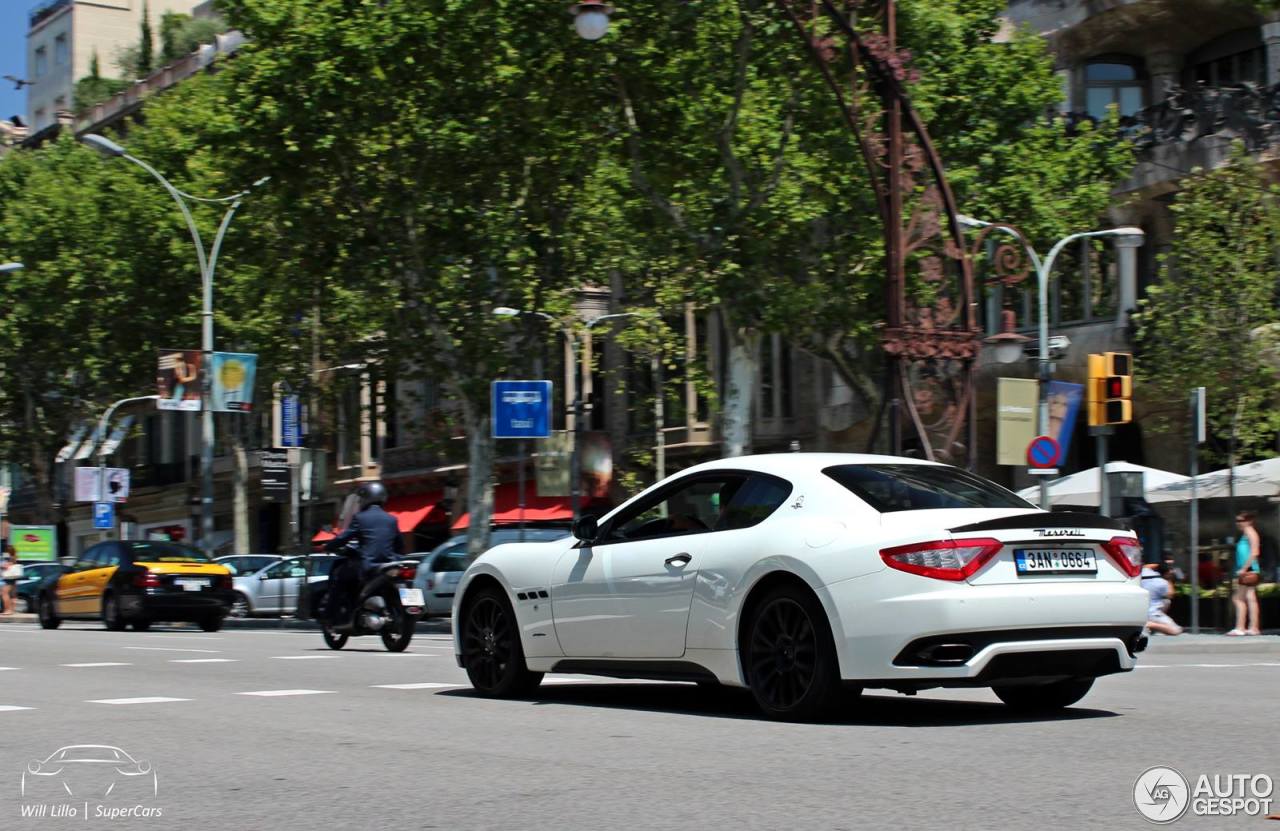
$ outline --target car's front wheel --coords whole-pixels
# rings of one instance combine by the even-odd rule
[[[750,689],[761,710],[771,718],[786,720],[812,720],[824,715],[834,703],[841,688],[834,647],[822,607],[810,593],[793,586],[780,586],[770,592],[755,605],[747,626],[743,657]]]
[[[1030,713],[1046,713],[1061,710],[1078,702],[1090,691],[1095,679],[1091,678],[1069,679],[1043,684],[996,686],[992,688],[996,696],[1013,710]]]
[[[494,697],[510,697],[528,693],[540,684],[544,674],[527,670],[519,635],[519,628],[513,611],[505,595],[497,588],[487,587],[478,590],[468,601],[462,613],[461,649],[463,666],[473,687],[483,695]]]
[[[251,616],[252,612],[252,608],[247,597],[238,591],[229,611],[229,615],[234,618],[246,618]]]
[[[46,595],[41,597],[37,605],[37,612],[41,627],[45,629],[55,629],[60,626],[61,620],[55,613],[54,601],[51,596]]]

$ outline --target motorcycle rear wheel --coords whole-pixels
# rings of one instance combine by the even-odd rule
[[[380,633],[384,647],[391,652],[404,652],[411,640],[415,629],[415,622],[412,617],[405,615],[399,620],[390,620],[383,628]]]

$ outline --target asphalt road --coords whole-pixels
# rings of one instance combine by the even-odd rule
[[[95,625],[66,625],[55,632],[24,625],[0,628],[0,826],[219,829],[513,828],[542,829],[755,828],[958,829],[1148,828],[1131,801],[1135,779],[1151,765],[1170,765],[1187,773],[1266,773],[1280,781],[1280,638],[1157,640],[1138,672],[1102,679],[1082,704],[1055,718],[1015,718],[987,690],[930,692],[911,697],[877,692],[849,702],[845,715],[826,725],[779,724],[759,719],[742,693],[703,691],[692,685],[555,677],[531,700],[489,701],[470,695],[446,634],[419,634],[406,654],[387,654],[376,639],[353,639],[345,651],[331,652],[314,632],[182,630],[110,633]],[[68,745],[112,745],[152,764],[159,794],[145,803],[161,816],[109,818],[88,817],[22,819],[20,785],[26,765]],[[1260,819],[1183,817],[1180,828],[1268,828]]]

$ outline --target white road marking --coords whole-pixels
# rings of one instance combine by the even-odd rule
[[[461,684],[435,683],[427,683],[388,684],[382,685],[371,685],[372,688],[378,688],[402,690],[433,689],[451,688],[465,686]]]
[[[322,694],[330,694],[336,691],[301,689],[285,689],[283,690],[269,690],[242,692],[236,694],[241,695],[267,697],[288,696]]]
[[[0,705],[0,712],[31,710],[36,708],[11,705]]]
[[[77,667],[81,668],[98,667],[131,666],[131,663],[111,662],[92,662],[88,663],[72,663],[62,664],[63,667]]]
[[[236,662],[240,659],[214,658],[198,658],[194,659],[170,659],[170,663],[211,663]]]
[[[1280,666],[1280,662],[1252,662],[1248,663],[1200,663],[1178,664],[1163,665],[1157,664],[1140,664],[1136,667],[1140,669],[1159,668],[1231,668],[1254,667],[1273,667]]]
[[[0,671],[11,671],[19,669],[18,667],[9,667],[5,666],[7,667],[0,667]]]
[[[144,651],[172,651],[196,653],[208,653],[213,654],[220,653],[222,650],[187,648],[146,647],[132,646],[125,646],[124,649]]]
[[[332,655],[291,655],[289,656],[271,656],[272,659],[285,660],[297,660],[320,659],[331,659],[337,656]]]
[[[89,700],[85,703],[111,704],[115,705],[146,704],[190,701],[191,699],[184,698],[162,697],[138,697],[134,698],[107,699],[97,700]]]
[[[222,636],[200,636],[173,634],[163,633],[165,634],[151,633],[144,636],[151,638],[163,638],[167,640],[180,639],[210,641],[217,640],[223,640]]]

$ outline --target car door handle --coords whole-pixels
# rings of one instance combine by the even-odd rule
[[[682,552],[665,559],[665,564],[669,566],[684,566],[691,562],[692,558],[690,554]]]

